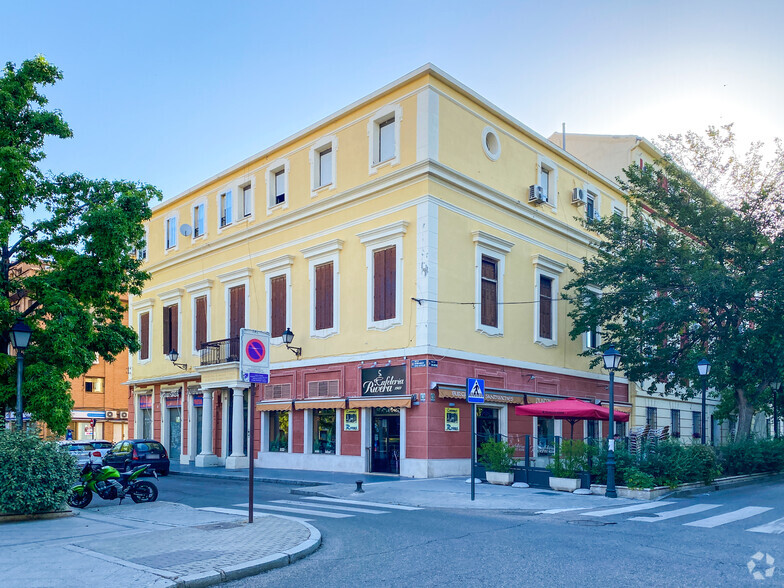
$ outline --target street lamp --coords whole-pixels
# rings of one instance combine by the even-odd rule
[[[177,359],[179,358],[179,354],[173,347],[167,355],[166,355],[169,360],[173,363],[173,365],[183,370],[187,370],[187,364],[181,363],[177,363]]]
[[[773,407],[774,429],[774,438],[778,438],[779,434],[779,420],[777,406],[777,393],[781,390],[782,384],[780,381],[771,383],[771,387],[773,395]]]
[[[288,326],[282,334],[282,339],[287,348],[295,354],[298,359],[302,352],[302,347],[296,347],[289,345],[293,341],[294,335]]]
[[[17,352],[17,392],[16,415],[16,422],[17,430],[22,430],[23,426],[23,409],[22,392],[23,370],[24,352],[29,344],[32,333],[32,329],[21,320],[17,320],[10,333],[12,344]]]
[[[604,368],[610,371],[609,390],[609,422],[608,426],[607,483],[605,496],[613,498],[617,497],[615,484],[614,431],[614,373],[620,363],[621,355],[612,345],[603,353]]]
[[[706,444],[706,401],[707,381],[707,377],[710,372],[711,364],[707,359],[704,358],[698,362],[697,367],[702,380],[702,404],[701,427],[701,441],[703,445]]]

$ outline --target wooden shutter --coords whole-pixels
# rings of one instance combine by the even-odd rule
[[[245,327],[244,321],[245,317],[245,285],[233,287],[229,289],[230,297],[230,331],[229,336],[231,339],[240,337],[240,329]]]
[[[333,328],[333,263],[329,262],[315,267],[316,287],[316,317],[315,326],[316,330]]]
[[[170,307],[164,307],[163,312],[163,351],[164,355],[168,354],[172,348],[171,333],[171,316]]]
[[[374,251],[374,321],[386,320],[395,318],[396,306],[396,247],[392,246],[387,248]]]
[[[283,399],[291,399],[291,384],[287,383],[285,384],[269,384],[264,387],[264,399],[268,400]]]
[[[286,275],[281,275],[270,279],[271,314],[270,321],[270,325],[271,337],[280,337],[288,325],[286,325]]]
[[[323,381],[314,381],[308,382],[308,397],[337,397],[339,394],[339,380],[325,380]]]
[[[539,320],[539,336],[546,339],[552,339],[552,279],[540,275],[540,297]]]
[[[178,305],[175,304],[169,307],[170,313],[170,325],[171,333],[170,337],[172,348],[180,352],[178,338]]]
[[[139,360],[147,360],[150,358],[149,339],[150,316],[149,311],[140,315],[140,349]]]
[[[482,257],[481,296],[481,324],[498,328],[498,295],[497,272],[497,260],[484,256]]]
[[[195,299],[195,347],[197,350],[201,349],[207,338],[207,300],[206,296],[202,296]]]

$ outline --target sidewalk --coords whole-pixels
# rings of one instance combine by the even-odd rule
[[[248,524],[245,517],[201,511],[178,503],[158,502],[138,505],[129,501],[121,505],[75,510],[75,515],[62,518],[3,523],[0,529],[0,565],[4,587],[57,587],[87,584],[148,587],[207,586],[287,565],[315,551],[322,543],[319,531],[307,523],[256,513],[253,524]]]

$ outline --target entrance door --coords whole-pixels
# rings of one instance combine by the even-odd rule
[[[142,430],[142,437],[145,439],[152,439],[153,432],[152,423],[152,409],[142,409],[142,421],[143,425]]]
[[[179,460],[181,452],[181,422],[180,409],[175,407],[165,409],[168,411],[169,435],[169,457],[173,460]]]
[[[398,474],[400,466],[400,408],[375,408],[373,412],[372,424],[373,428],[373,440],[371,462],[371,468],[373,472],[381,472]]]
[[[477,406],[476,422],[477,430],[477,446],[489,440],[500,441],[499,428],[499,409]]]
[[[202,421],[203,407],[199,406],[195,407],[196,427],[196,450],[197,454],[201,454],[203,450],[202,445]]]

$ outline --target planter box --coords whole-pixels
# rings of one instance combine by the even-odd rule
[[[682,492],[687,493],[691,491],[705,489],[718,490],[723,488],[752,483],[756,481],[776,477],[782,475],[774,473],[759,473],[719,478],[708,484],[699,482],[685,483],[672,488],[665,486],[659,486],[647,489],[631,489],[624,486],[616,486],[617,497],[647,500],[655,500],[672,492]],[[604,495],[606,490],[606,485],[591,484],[591,494]]]
[[[573,492],[581,486],[581,480],[576,478],[560,478],[551,476],[549,479],[549,485],[554,490],[560,491]]]
[[[508,486],[512,484],[514,479],[514,473],[510,472],[506,473],[487,471],[486,474],[486,478],[489,483],[499,485],[504,485]]]

